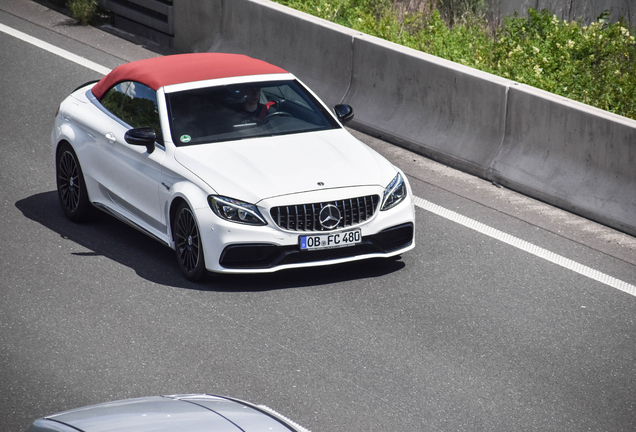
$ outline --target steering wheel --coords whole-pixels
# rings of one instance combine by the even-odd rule
[[[293,117],[292,115],[287,112],[283,111],[276,111],[268,114],[257,122],[258,126],[259,126],[265,123],[274,117],[279,116]]]

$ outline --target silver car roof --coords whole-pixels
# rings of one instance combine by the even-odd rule
[[[151,432],[254,432],[258,431],[285,432],[295,431],[295,429],[287,426],[267,413],[248,403],[218,396],[202,395],[181,395],[177,396],[161,396],[147,397],[104,403],[75,409],[45,417],[48,419],[68,425],[85,432]]]

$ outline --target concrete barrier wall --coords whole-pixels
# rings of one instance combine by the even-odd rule
[[[354,55],[352,85],[344,101],[354,106],[355,114],[352,127],[389,140],[419,153],[477,175],[483,176],[502,141],[504,133],[506,92],[512,82],[414,50],[370,36],[355,37],[353,49]]]
[[[175,36],[173,44],[176,49],[183,52],[208,52],[210,47],[219,42],[222,38],[221,32],[223,25],[223,5],[225,0],[204,0],[178,1],[174,2],[173,13]]]
[[[505,186],[632,234],[636,234],[636,121],[619,116],[524,85],[516,85],[510,88],[508,95],[508,111],[504,142],[491,167],[491,177]]]
[[[330,106],[343,102],[351,104],[355,112],[353,127],[463,170],[500,183],[521,192],[636,236],[636,121],[617,116],[522,85],[338,26],[265,0],[191,0],[187,2],[175,2],[175,47],[184,52],[214,51],[243,53],[273,63],[290,71],[306,83]]]

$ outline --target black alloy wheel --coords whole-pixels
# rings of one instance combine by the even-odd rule
[[[91,208],[82,171],[76,155],[72,148],[69,144],[63,144],[58,151],[56,161],[56,170],[58,197],[61,205],[68,219],[75,222],[85,221],[89,216]]]
[[[175,250],[178,264],[181,270],[187,279],[194,282],[202,280],[206,273],[205,264],[200,233],[193,213],[186,203],[184,202],[179,205],[177,210],[174,222],[173,232],[175,243]]]

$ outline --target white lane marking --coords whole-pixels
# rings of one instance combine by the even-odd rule
[[[602,283],[636,297],[636,286],[630,284],[552,252],[503,232],[484,224],[447,209],[418,197],[414,197],[414,202],[416,206],[452,221],[498,240],[541,258],[565,268]]]
[[[471,219],[418,197],[414,197],[414,202],[416,206],[503,242],[541,258],[570,270],[634,296],[636,296],[636,286],[630,284],[542,248]],[[95,71],[105,75],[110,72],[110,69],[33,37],[4,25],[0,23],[0,30],[8,34]]]
[[[0,24],[0,31],[8,34],[59,56],[104,75],[108,74],[112,70],[107,68],[82,57],[57,47],[53,45],[2,24]]]

